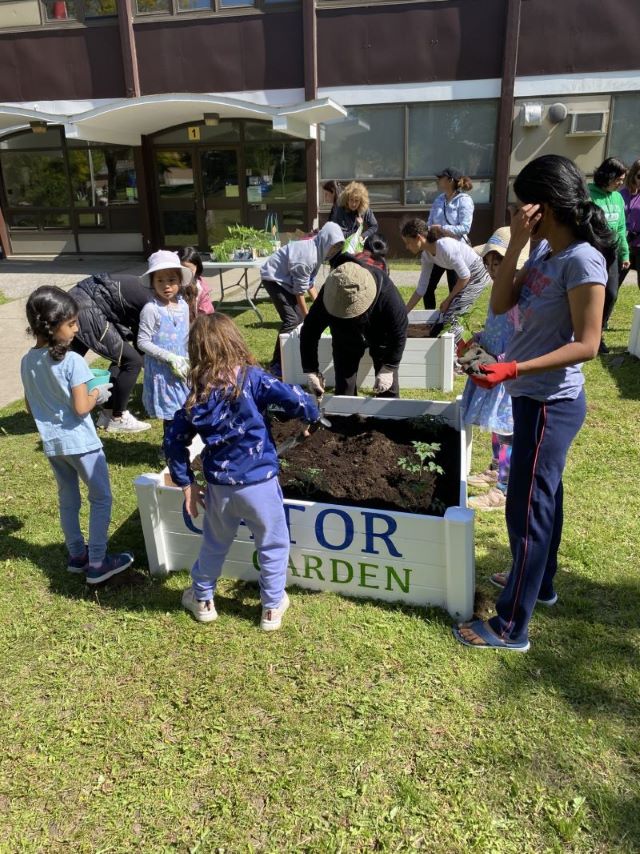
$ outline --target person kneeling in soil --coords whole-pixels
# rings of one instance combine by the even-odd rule
[[[455,270],[458,278],[450,293],[439,306],[440,320],[430,328],[430,337],[435,337],[448,325],[454,334],[456,347],[463,337],[463,329],[458,318],[469,311],[484,289],[490,284],[491,280],[482,260],[466,242],[449,237],[438,237],[438,233],[435,229],[427,227],[423,220],[415,218],[407,221],[402,227],[401,235],[406,248],[415,255],[421,252],[421,272],[418,284],[406,307],[407,314],[411,311],[427,290],[434,264],[445,270]]]
[[[393,282],[383,270],[353,260],[352,256],[343,255],[329,276],[303,323],[300,340],[302,368],[307,375],[308,389],[319,398],[324,392],[324,377],[319,373],[318,346],[323,331],[329,326],[332,337],[332,346],[335,375],[335,395],[357,395],[357,375],[360,362],[368,346],[376,374],[373,392],[380,397],[399,397],[398,369],[405,346],[408,322],[404,304]]]
[[[186,508],[191,517],[198,518],[198,504],[205,507],[202,543],[199,556],[191,570],[192,585],[183,592],[182,604],[200,622],[210,622],[218,618],[213,599],[216,583],[240,522],[244,521],[254,537],[260,568],[259,581],[262,607],[261,630],[270,631],[278,630],[289,602],[285,589],[290,543],[279,480],[277,452],[265,421],[266,408],[274,403],[288,415],[313,425],[320,420],[320,413],[313,399],[298,387],[283,383],[261,369],[247,347],[238,329],[228,316],[217,314],[200,315],[192,325],[189,338],[190,380],[191,391],[184,407],[176,413],[165,434],[164,449],[172,480],[183,488]],[[196,483],[190,463],[189,446],[197,432],[206,446],[202,454],[203,473],[207,483],[206,499]]]

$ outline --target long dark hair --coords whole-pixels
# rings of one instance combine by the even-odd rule
[[[419,236],[424,237],[430,243],[436,242],[438,238],[435,232],[424,220],[417,217],[413,217],[404,221],[401,225],[401,237],[415,238]]]
[[[184,296],[189,308],[189,318],[191,323],[195,320],[197,313],[198,292],[197,281],[203,274],[203,264],[201,255],[195,247],[188,246],[177,249],[177,254],[181,262],[185,261],[193,264],[196,268],[194,276],[191,282],[183,288]]]
[[[609,157],[603,161],[594,173],[594,182],[599,189],[606,189],[611,182],[625,174],[627,171],[626,165],[620,160],[614,157]]]
[[[557,155],[544,155],[533,160],[521,170],[514,183],[514,192],[524,204],[546,204],[551,209],[557,222],[568,227],[577,240],[587,242],[602,253],[609,266],[616,258],[616,239],[609,227],[602,209],[591,200],[584,175],[570,159]]]
[[[41,286],[31,293],[26,306],[26,313],[30,331],[35,336],[46,340],[50,357],[57,362],[61,361],[70,347],[59,343],[55,339],[55,332],[60,324],[77,316],[79,311],[76,301],[66,292],[59,287],[51,286]]]

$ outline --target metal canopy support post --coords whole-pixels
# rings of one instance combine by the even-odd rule
[[[513,104],[518,54],[521,11],[521,0],[505,0],[506,8],[506,19],[500,103],[498,117],[497,138],[493,228],[504,226],[505,222],[508,192],[509,169],[511,153],[512,136]]]
[[[317,45],[317,28],[316,5],[315,0],[303,0],[302,4],[305,98],[307,102],[316,100],[318,92]],[[307,195],[307,226],[310,230],[317,224],[318,212],[318,143],[315,139],[305,142]]]

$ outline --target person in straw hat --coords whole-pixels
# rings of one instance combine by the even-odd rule
[[[324,378],[319,371],[318,344],[323,331],[328,327],[331,331],[335,379],[335,394],[340,395],[356,395],[359,363],[368,347],[375,371],[374,394],[383,397],[399,397],[398,368],[405,347],[408,323],[404,304],[394,284],[384,271],[354,260],[352,256],[344,255],[329,276],[303,323],[300,341],[302,366],[307,376],[307,384],[310,391],[320,398],[324,391]]]

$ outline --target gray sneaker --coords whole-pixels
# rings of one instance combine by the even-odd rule
[[[103,409],[99,412],[96,424],[97,429],[106,429],[108,425],[112,419],[112,410],[108,409]]]
[[[183,593],[182,598],[182,604],[184,608],[191,612],[194,617],[198,622],[207,623],[216,620],[218,616],[213,600],[203,601],[198,601],[195,597],[192,587],[188,587]]]
[[[106,427],[106,431],[111,433],[116,432],[134,433],[141,432],[151,429],[151,424],[138,420],[128,411],[124,411],[120,418],[111,417]]]
[[[276,631],[281,627],[282,619],[284,614],[290,606],[290,601],[286,591],[280,605],[276,608],[263,608],[261,617],[260,628],[265,631]]]

